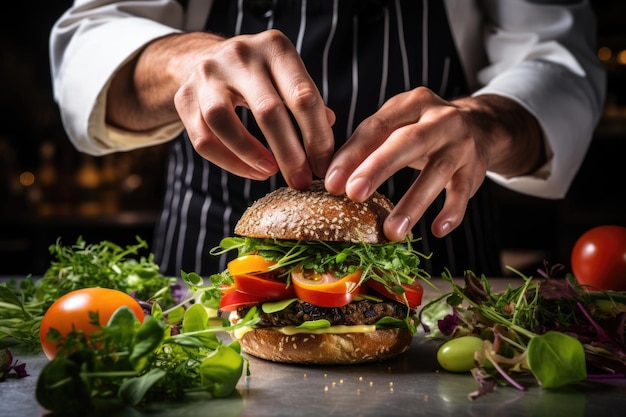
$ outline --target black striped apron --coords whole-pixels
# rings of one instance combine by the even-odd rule
[[[336,112],[337,120],[333,128],[338,148],[362,120],[375,112],[389,97],[421,85],[448,99],[467,93],[465,79],[449,28],[443,3],[439,0],[237,0],[216,0],[207,23],[207,30],[227,36],[256,33],[272,28],[281,30],[293,41],[328,106]],[[167,170],[167,186],[162,214],[155,233],[155,258],[165,273],[176,275],[183,271],[207,275],[224,270],[228,257],[210,255],[209,251],[225,236],[232,235],[234,226],[245,209],[255,200],[285,183],[280,174],[263,182],[244,179],[230,174],[201,158],[192,147],[187,135],[183,134],[173,142]],[[463,224],[444,239],[435,238],[430,231],[432,221],[443,205],[445,191],[415,227],[414,235],[422,239],[419,244],[424,252],[434,254],[422,266],[437,277],[446,267],[456,275],[468,270],[497,277],[501,270],[494,232],[491,228],[490,201],[483,186],[470,202]],[[406,167],[378,189],[395,202],[400,198],[419,173]],[[248,110],[240,110],[240,117],[255,137],[263,137]]]

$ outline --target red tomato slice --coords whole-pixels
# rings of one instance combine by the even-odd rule
[[[310,270],[305,270],[299,267],[292,271],[291,278],[294,289],[297,296],[301,300],[317,306],[326,307],[340,307],[349,304],[358,292],[358,286],[361,276],[360,270],[340,278],[338,278],[331,273],[320,273]]]
[[[227,266],[229,272],[231,276],[234,276],[246,274],[267,272],[276,262],[268,260],[259,255],[253,255],[245,255],[237,258],[229,262]]]
[[[346,293],[342,294],[338,293],[327,293],[306,289],[296,287],[296,294],[299,299],[310,304],[321,307],[341,307],[346,305],[353,301],[356,292],[352,293]]]
[[[241,274],[241,275],[234,275],[234,284],[238,291],[249,294],[266,298],[277,299],[283,299],[296,297],[293,286],[287,286],[287,283],[283,281],[272,279],[262,275]]]
[[[412,284],[402,284],[406,296],[406,302],[405,300],[402,294],[398,294],[388,290],[383,284],[373,279],[369,279],[367,282],[368,286],[378,293],[393,300],[403,303],[408,302],[409,308],[415,308],[421,305],[423,294],[423,286],[415,280]]]
[[[234,291],[223,294],[220,301],[220,305],[219,309],[222,311],[235,311],[239,306],[252,305],[260,303],[268,300],[268,298],[253,295],[244,293],[238,291]]]

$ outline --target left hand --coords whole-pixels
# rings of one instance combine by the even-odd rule
[[[422,171],[386,220],[384,226],[385,235],[392,241],[403,240],[442,190],[446,190],[445,204],[433,222],[432,231],[435,236],[442,237],[459,226],[463,219],[469,199],[474,195],[484,180],[488,169],[509,176],[522,175],[533,171],[544,162],[543,139],[537,120],[518,104],[508,98],[492,95],[465,98],[450,102],[439,97],[427,88],[420,87],[391,98],[376,113],[365,120],[356,128],[352,136],[336,154],[329,167],[325,182],[328,191],[335,194],[345,193],[354,201],[364,201],[385,181],[401,168],[409,167]]]

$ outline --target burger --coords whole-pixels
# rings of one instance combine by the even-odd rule
[[[376,192],[366,201],[358,203],[343,195],[332,195],[326,192],[322,181],[314,181],[310,188],[303,190],[280,188],[254,202],[244,213],[236,225],[234,237],[225,238],[211,253],[236,252],[226,271],[219,273],[220,309],[235,326],[232,335],[241,345],[242,351],[256,357],[276,362],[304,364],[351,364],[389,360],[409,349],[416,329],[415,322],[416,309],[421,303],[423,288],[419,281],[429,279],[428,275],[420,266],[421,259],[427,257],[412,247],[415,241],[410,235],[401,242],[390,242],[384,237],[382,223],[394,206],[389,199]],[[245,319],[246,326],[235,327]]]

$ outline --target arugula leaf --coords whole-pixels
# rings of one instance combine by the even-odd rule
[[[396,318],[390,317],[383,317],[375,323],[376,329],[379,330],[384,329],[401,328],[405,328],[410,327],[407,320],[401,320]]]
[[[230,346],[220,345],[214,352],[203,360],[200,366],[200,378],[202,388],[210,393],[213,397],[225,397],[230,395],[234,390],[242,374],[244,363],[243,359],[237,350]]]
[[[274,313],[278,312],[283,310],[296,301],[297,301],[297,298],[292,298],[273,302],[264,302],[261,306],[262,311],[267,314]]]

